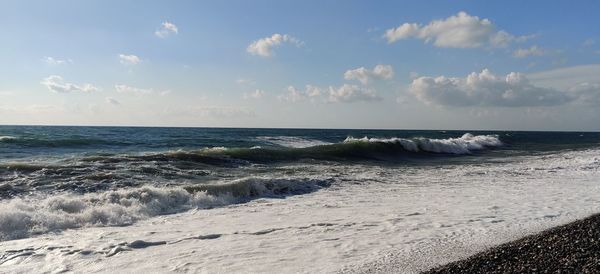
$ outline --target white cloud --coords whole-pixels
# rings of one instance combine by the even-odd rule
[[[377,101],[382,100],[373,89],[369,89],[361,87],[354,85],[345,84],[338,88],[329,87],[329,95],[328,102],[335,103],[340,102],[344,103],[348,103],[362,101]]]
[[[396,28],[388,29],[383,36],[390,43],[403,39],[413,38],[422,39],[427,43],[432,42],[436,47],[457,48],[500,47],[503,47],[514,41],[522,41],[530,38],[533,36],[526,36],[516,37],[502,30],[498,31],[489,19],[481,19],[476,16],[472,16],[463,11],[457,14],[444,19],[431,21],[425,26],[415,23],[405,23]]]
[[[569,90],[571,93],[576,95],[579,103],[586,105],[596,106],[600,106],[600,83],[594,83],[584,82],[572,87]]]
[[[287,93],[278,96],[278,100],[293,103],[309,99],[313,102],[316,98],[320,98],[322,95],[327,97],[324,101],[331,103],[348,103],[362,101],[378,101],[383,99],[379,96],[378,96],[375,90],[355,85],[344,84],[339,87],[330,86],[327,88],[321,88],[311,85],[306,85],[304,90],[300,90],[291,85],[287,89]]]
[[[287,93],[282,95],[279,95],[278,98],[281,101],[292,102],[297,102],[303,100],[307,98],[314,98],[319,96],[322,94],[322,90],[320,88],[310,85],[306,85],[304,90],[299,90],[297,89],[293,86],[289,86],[287,89]]]
[[[322,92],[321,88],[319,88],[315,86],[309,85],[307,85],[306,84],[304,93],[310,98],[311,97],[315,97],[320,96]]]
[[[501,106],[510,107],[533,106],[551,106],[564,104],[570,102],[574,99],[573,95],[553,89],[536,86],[530,83],[526,76],[520,73],[512,72],[505,76],[500,76],[492,74],[489,70],[485,69],[479,73],[474,72],[464,78],[458,78],[441,76],[437,77],[421,77],[414,79],[409,88],[409,89],[419,100],[428,104],[433,104],[447,106]]]
[[[39,82],[43,85],[47,87],[50,91],[58,93],[82,92],[94,92],[100,89],[90,84],[77,85],[72,83],[66,83],[62,77],[57,75],[52,75]]]
[[[243,94],[243,98],[246,99],[259,99],[265,96],[265,92],[263,90],[257,89],[254,92],[246,93]]]
[[[115,105],[121,105],[121,103],[117,100],[111,97],[107,97],[106,99],[105,97],[105,101],[110,104]]]
[[[302,100],[306,98],[306,94],[302,91],[297,89],[293,86],[289,86],[287,89],[287,93],[282,95],[279,95],[278,98],[280,101],[293,102],[291,103],[296,102]]]
[[[359,68],[348,70],[344,73],[344,79],[349,80],[357,80],[364,84],[367,84],[369,80],[370,76],[370,71],[367,69],[363,67],[359,67]]]
[[[119,54],[120,63],[126,65],[135,65],[141,62],[141,60],[138,56],[134,55]]]
[[[546,54],[547,52],[546,50],[541,48],[536,45],[534,45],[529,48],[524,49],[520,48],[516,50],[513,52],[513,56],[517,58],[524,58],[530,56],[541,56]]]
[[[120,93],[128,93],[137,95],[141,95],[153,93],[153,90],[151,89],[145,89],[134,87],[129,86],[121,84],[117,84],[116,86],[115,84],[115,90]]]
[[[367,69],[363,67],[351,70],[347,70],[344,74],[344,79],[349,80],[356,80],[360,81],[364,85],[368,84],[371,78],[376,78],[388,80],[392,78],[394,74],[393,69],[391,65],[384,65],[380,64],[375,66],[372,70]]]
[[[136,95],[140,95],[157,94],[161,96],[165,96],[171,94],[172,92],[171,90],[155,91],[154,89],[150,88],[149,89],[143,88],[134,87],[122,84],[116,84],[115,86],[115,90],[119,93],[132,94]]]
[[[266,37],[255,41],[250,44],[247,48],[247,52],[248,52],[254,55],[258,55],[264,57],[269,57],[273,55],[273,48],[277,47],[284,43],[289,43],[293,44],[297,46],[302,46],[303,42],[287,34],[280,35],[282,34],[275,33],[270,37]]]
[[[391,79],[394,75],[394,73],[393,69],[391,65],[386,65],[378,64],[380,65],[376,65],[372,72],[374,76],[379,78],[387,80]]]
[[[155,31],[155,35],[160,38],[165,38],[171,35],[172,34],[178,34],[178,27],[174,24],[170,22],[166,21],[162,23],[159,29]]]
[[[41,60],[47,64],[50,65],[61,65],[74,62],[70,59],[64,60],[47,56],[41,59]]]
[[[527,78],[533,83],[540,86],[562,90],[566,90],[572,88],[572,87],[582,83],[600,83],[600,64],[593,64],[589,65],[582,65],[567,67],[527,74]]]
[[[421,32],[421,28],[419,24],[413,23],[404,23],[398,27],[386,30],[384,37],[387,38],[389,43],[392,43],[397,41],[398,40],[419,36]]]

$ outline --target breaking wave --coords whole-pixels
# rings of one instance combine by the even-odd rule
[[[281,147],[277,148],[262,147],[242,148],[227,148],[221,147],[196,150],[181,150],[134,156],[102,156],[86,158],[86,161],[131,161],[135,160],[156,161],[189,161],[218,166],[237,166],[255,162],[259,163],[307,159],[341,161],[348,160],[387,160],[391,161],[413,157],[425,157],[435,155],[460,155],[471,154],[478,151],[500,146],[503,144],[496,135],[473,135],[468,133],[458,138],[439,139],[419,138],[413,138],[409,139],[399,138],[380,139],[376,138],[357,138],[349,137],[340,143],[319,145],[300,148]]]
[[[359,139],[351,137],[347,138],[343,143],[368,143],[393,144],[400,145],[404,150],[412,152],[422,152],[420,151],[436,153],[459,154],[469,154],[475,151],[493,147],[497,147],[502,145],[502,143],[496,135],[477,135],[477,136],[467,133],[459,138],[438,139],[418,138],[411,139],[395,138],[384,139],[363,137]]]
[[[4,142],[16,139],[16,137],[10,136],[0,136],[0,142]]]
[[[176,213],[192,209],[206,209],[239,203],[262,197],[282,197],[310,193],[329,186],[331,182],[327,180],[305,179],[287,179],[245,178],[222,184],[200,185],[181,188],[166,188],[146,187],[126,189],[81,195],[69,194],[64,194],[47,197],[36,197],[16,198],[0,204],[0,241],[9,240],[28,237],[34,235],[74,228],[96,226],[118,226],[129,225],[137,221],[160,215]]]
[[[293,136],[263,136],[261,137],[257,137],[258,140],[271,144],[274,144],[280,146],[292,148],[304,148],[314,146],[327,145],[332,143],[330,143],[319,140],[304,138]]]

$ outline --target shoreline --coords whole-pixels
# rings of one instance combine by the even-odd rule
[[[573,222],[548,229],[541,232],[499,245],[461,260],[435,267],[422,273],[432,274],[437,273],[520,273],[543,272],[563,272],[594,273],[600,271],[600,214],[595,214]]]
[[[118,227],[95,227],[67,230],[61,233],[4,242],[0,254],[4,253],[7,264],[0,263],[0,272],[27,273],[41,270],[51,272],[61,268],[65,271],[107,273],[112,271],[157,272],[164,270],[190,272],[220,272],[239,273],[248,272],[273,273],[274,266],[284,272],[355,273],[415,273],[427,270],[437,265],[431,262],[432,258],[443,264],[453,261],[450,257],[442,258],[432,255],[441,251],[436,244],[425,250],[415,245],[423,253],[411,254],[430,262],[424,269],[415,256],[411,268],[402,268],[402,263],[407,263],[406,258],[389,257],[392,261],[381,261],[376,265],[366,268],[340,260],[336,242],[354,248],[355,251],[345,255],[357,255],[353,258],[367,258],[370,253],[354,254],[362,251],[376,235],[381,235],[380,226],[365,226],[376,230],[370,231],[361,228],[359,242],[341,241],[348,230],[357,225],[342,221],[356,214],[355,208],[335,210],[342,219],[332,222],[329,214],[313,216],[314,210],[307,211],[305,200],[296,195],[284,200],[255,200],[242,207],[227,207],[158,216],[128,226]],[[527,238],[591,218],[587,213],[576,217],[542,223],[546,229]],[[457,238],[454,243],[446,246],[451,254],[464,253],[459,242],[470,243]],[[444,272],[430,272],[435,273],[494,273],[494,271],[480,271],[448,269]],[[339,193],[313,192],[322,202]],[[260,247],[260,254],[246,252],[257,252],[257,245],[270,246],[269,250],[286,251],[278,254],[268,253]],[[243,260],[223,261],[223,256],[233,251]],[[390,231],[385,242],[398,241],[391,235],[401,235],[400,230]],[[292,209],[295,220],[280,219],[288,214]],[[497,270],[503,273],[532,272],[525,269],[521,271]],[[592,227],[600,222],[600,215],[591,215],[597,217],[592,223]],[[318,255],[307,259],[305,250]],[[302,256],[292,255],[294,250],[302,251]],[[310,260],[319,262],[311,266],[306,263]],[[481,241],[478,246],[493,247]],[[511,227],[520,227],[524,224],[516,222]],[[245,210],[247,206],[252,209],[250,214]],[[407,216],[416,219],[423,215]],[[392,259],[403,259],[399,264]],[[515,229],[518,234],[526,230]],[[599,212],[596,208],[588,213]],[[348,198],[354,199],[355,195],[349,195]],[[486,239],[495,235],[487,234]],[[364,224],[374,224],[367,220]],[[316,206],[322,203],[309,203]],[[574,270],[564,269],[570,273]],[[470,247],[477,243],[471,242]]]

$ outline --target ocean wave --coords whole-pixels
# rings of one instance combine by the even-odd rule
[[[183,188],[166,188],[146,187],[125,189],[80,195],[70,194],[55,195],[48,197],[35,197],[15,198],[0,204],[0,241],[22,238],[54,231],[74,228],[96,226],[118,226],[129,225],[137,221],[160,215],[176,213],[192,209],[206,209],[239,203],[262,197],[282,197],[313,192],[330,185],[330,180],[275,178],[246,178],[220,184],[190,186]]]
[[[304,194],[309,193],[330,185],[330,180],[304,179],[275,179],[253,178],[236,180],[223,184],[201,184],[182,187],[186,190],[191,193],[203,192],[209,195],[218,196],[225,194],[238,198],[267,197],[278,197],[282,196]]]
[[[383,143],[400,145],[404,149],[411,152],[420,152],[420,151],[437,153],[460,154],[469,154],[475,151],[493,147],[497,147],[503,145],[497,135],[475,135],[467,133],[458,138],[439,139],[419,138],[410,139],[396,138],[383,139],[379,138],[367,138],[369,137],[358,138],[348,137],[343,143]]]
[[[38,163],[24,162],[6,162],[4,163],[0,163],[0,174],[7,172],[10,173],[17,171],[22,172],[32,172],[41,170],[46,169],[50,169],[55,168],[57,167],[49,164]]]
[[[0,136],[0,142],[3,142],[17,139],[16,137],[12,136]]]
[[[414,138],[409,139],[399,138],[382,139],[365,137],[359,138],[347,137],[343,142],[339,143],[312,146],[300,148],[233,148],[205,149],[194,151],[180,151],[158,155],[183,159],[192,159],[217,161],[229,160],[257,162],[268,161],[280,161],[304,159],[332,160],[355,159],[392,159],[396,156],[408,156],[422,153],[433,154],[450,154],[459,155],[470,154],[479,151],[504,145],[496,135],[474,135],[467,133],[460,137],[444,139]]]
[[[362,138],[347,137],[343,142],[298,148],[282,147],[227,148],[223,147],[207,148],[196,150],[180,150],[140,155],[105,155],[86,157],[83,161],[115,162],[128,161],[186,161],[205,164],[214,166],[235,167],[252,163],[260,163],[294,161],[306,159],[340,161],[349,160],[378,160],[391,161],[413,157],[426,157],[434,155],[460,155],[471,154],[478,151],[503,145],[497,135],[473,135],[468,133],[458,138],[439,139],[419,138],[406,139],[402,138],[379,139],[366,137]]]
[[[331,143],[319,140],[299,137],[293,136],[262,136],[256,138],[259,140],[270,144],[274,144],[280,146],[292,148],[303,148],[315,146],[326,145],[331,144]]]

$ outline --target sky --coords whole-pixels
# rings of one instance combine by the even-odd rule
[[[0,124],[77,125],[310,128],[561,130],[600,131],[600,22],[598,1],[268,1],[259,0],[219,1],[80,1],[70,0],[44,1],[2,0],[0,12]]]

